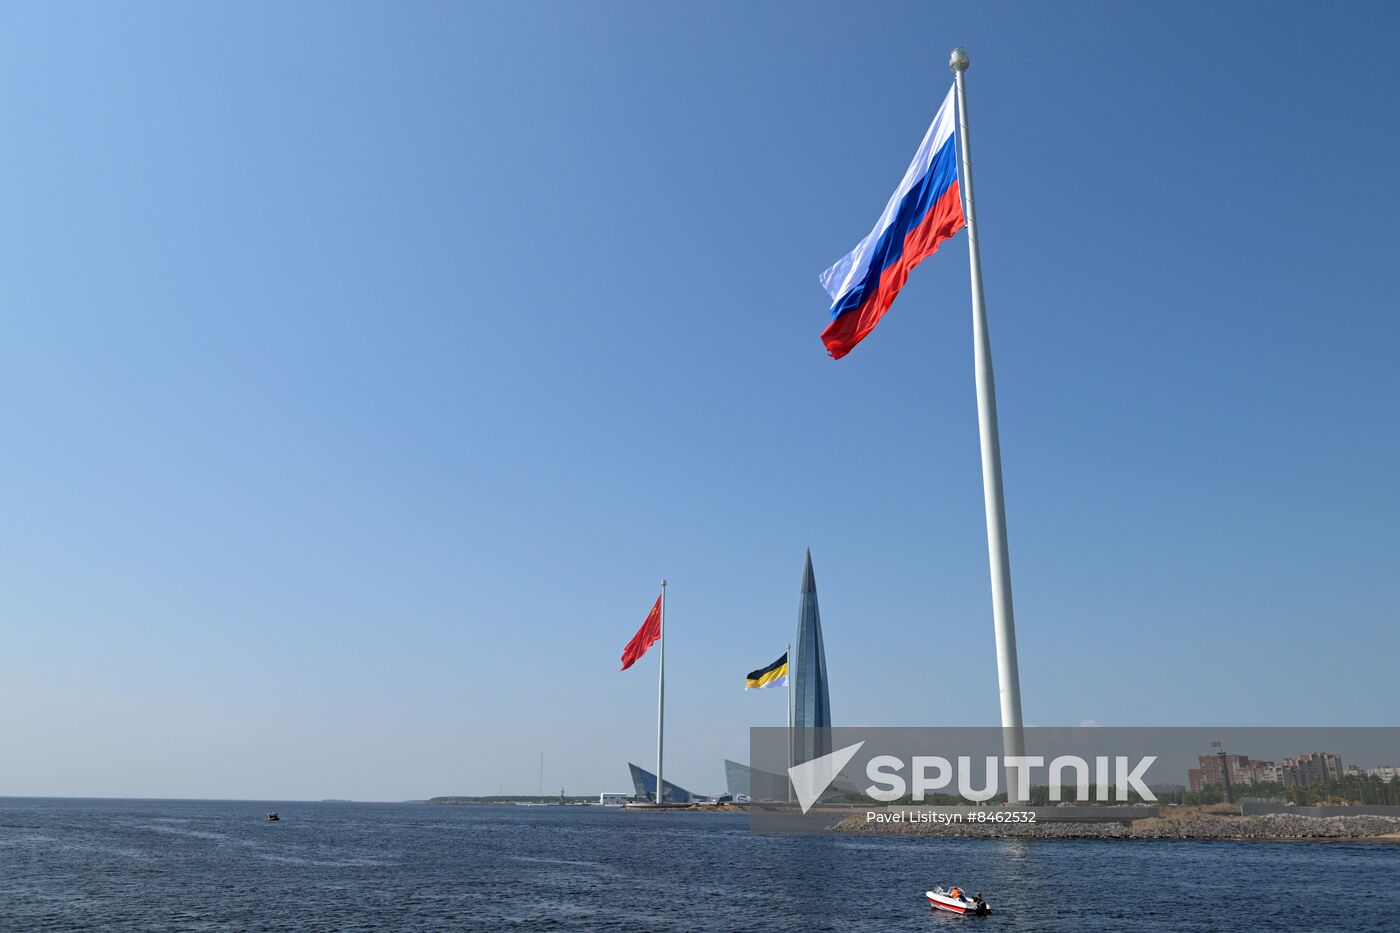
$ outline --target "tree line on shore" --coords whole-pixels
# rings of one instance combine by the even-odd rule
[[[1244,797],[1286,801],[1301,806],[1343,805],[1400,805],[1400,781],[1387,781],[1377,775],[1347,775],[1340,779],[1320,782],[1304,787],[1296,785],[1288,786],[1278,783],[1236,784],[1231,787],[1231,796],[1237,801]],[[1163,803],[1204,804],[1226,802],[1226,794],[1223,786],[1211,785],[1196,791],[1179,791],[1157,794]]]
[[[1235,802],[1246,797],[1290,802],[1300,806],[1343,805],[1400,805],[1400,780],[1388,782],[1376,775],[1349,775],[1339,780],[1320,782],[1307,787],[1296,786],[1288,787],[1278,783],[1240,784],[1231,787]],[[1081,801],[1075,785],[1063,785],[1057,799],[1053,799],[1049,786],[1034,786],[1029,789],[1028,806],[1053,806],[1062,801],[1083,804],[1152,803],[1133,791],[1120,798],[1116,785],[1107,786],[1102,800],[1099,795],[1097,785],[1090,785],[1087,797]],[[1208,786],[1198,791],[1175,788],[1152,788],[1159,804],[1204,805],[1227,802],[1225,790],[1219,786]],[[928,794],[917,802],[909,795],[891,803],[899,805],[926,805],[947,806],[966,805],[971,802],[956,794]],[[860,793],[843,797],[844,802],[869,805],[886,805],[886,801],[877,801]],[[1008,795],[1000,793],[984,803],[990,804],[1006,804]]]

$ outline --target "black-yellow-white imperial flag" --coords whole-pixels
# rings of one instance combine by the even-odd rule
[[[747,676],[745,689],[754,688],[764,688],[784,686],[788,683],[789,668],[788,661],[788,654],[786,651],[780,658],[764,668],[750,672]]]

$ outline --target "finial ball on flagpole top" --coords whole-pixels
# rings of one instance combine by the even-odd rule
[[[959,47],[952,50],[950,57],[949,66],[952,71],[965,71],[969,66],[969,58],[964,48]]]

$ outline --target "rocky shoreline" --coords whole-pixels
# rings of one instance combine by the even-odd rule
[[[1123,822],[1098,822],[1044,821],[1029,823],[878,821],[869,819],[866,811],[856,811],[835,826],[838,833],[946,837],[1079,839],[1168,839],[1368,841],[1400,844],[1400,817],[1368,815],[1315,817],[1291,814],[1272,814],[1252,816],[1202,812],[1170,813]]]

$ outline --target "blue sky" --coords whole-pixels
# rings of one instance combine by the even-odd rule
[[[782,692],[744,693],[742,674],[773,659],[793,635],[803,548],[813,550],[838,724],[992,724],[997,701],[973,388],[966,244],[961,234],[922,265],[875,334],[838,364],[822,352],[827,301],[816,275],[868,232],[948,87],[947,50],[967,46],[977,192],[998,386],[1025,715],[1036,724],[1394,724],[1400,452],[1396,237],[1400,14],[1389,4],[878,4],[29,4],[0,5],[0,748],[0,794],[399,798],[535,789],[542,750],[547,790],[626,790],[626,761],[654,761],[655,656],[620,674],[617,657],[668,577],[668,776],[701,792],[723,787],[722,757],[747,757],[747,726],[782,722]]]

